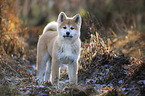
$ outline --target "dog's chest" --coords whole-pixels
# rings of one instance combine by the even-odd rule
[[[61,46],[60,47],[57,53],[57,55],[58,59],[63,63],[69,63],[69,61],[73,61],[77,56],[76,50],[78,49],[73,45],[69,44],[64,44]]]

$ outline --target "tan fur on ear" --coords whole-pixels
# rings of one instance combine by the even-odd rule
[[[76,23],[79,25],[81,25],[81,18],[80,14],[76,14],[73,18],[73,19],[75,22]]]
[[[67,17],[65,13],[63,12],[61,12],[58,17],[58,22],[63,22]]]

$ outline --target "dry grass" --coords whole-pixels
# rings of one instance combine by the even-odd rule
[[[113,50],[117,50],[117,51],[122,53],[126,55],[126,56],[140,58],[140,57],[144,57],[145,55],[144,47],[145,45],[144,39],[142,37],[143,33],[137,31],[129,30],[128,30],[126,35],[118,36],[117,37],[115,33],[112,34],[114,34],[114,38],[112,39],[110,39],[108,38],[110,46],[112,46],[111,50],[112,49]]]

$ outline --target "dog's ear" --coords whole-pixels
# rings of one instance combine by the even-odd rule
[[[80,14],[76,14],[73,18],[73,19],[78,26],[80,27],[81,25],[81,18]]]
[[[63,12],[61,12],[58,17],[58,23],[60,23],[64,21],[67,17],[65,13]]]

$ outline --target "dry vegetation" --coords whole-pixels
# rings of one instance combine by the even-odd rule
[[[145,40],[144,35],[145,27],[145,13],[144,0],[136,0],[130,1],[122,0],[124,1],[109,0],[97,0],[99,1],[91,0],[85,0],[78,6],[81,0],[66,0],[67,2],[63,3],[59,2],[62,0],[48,0],[53,2],[54,5],[50,8],[47,4],[47,0],[43,0],[43,3],[38,0],[25,0],[27,1],[19,0],[0,0],[0,7],[0,93],[2,96],[9,95],[55,95],[86,96],[90,95],[113,96],[144,96],[145,92],[145,48]],[[63,10],[70,15],[75,14],[75,12],[80,13],[83,19],[82,32],[81,37],[82,43],[82,47],[81,56],[79,64],[80,65],[79,72],[79,84],[75,86],[69,85],[66,79],[68,79],[67,70],[65,67],[61,73],[61,85],[58,87],[54,86],[49,82],[43,82],[40,86],[35,79],[36,73],[35,67],[36,59],[36,47],[38,38],[45,24],[53,19],[56,19],[58,13]],[[43,4],[42,11],[39,9]],[[64,7],[67,3],[69,6]]]

